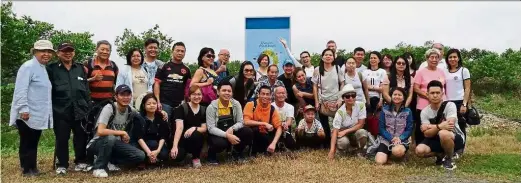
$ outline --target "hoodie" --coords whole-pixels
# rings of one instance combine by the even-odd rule
[[[218,111],[218,101],[219,99],[215,100],[213,100],[207,108],[206,111],[206,117],[208,130],[209,134],[225,138],[226,136],[226,132],[222,130],[217,127],[217,122],[219,118]],[[232,98],[231,97],[230,101],[232,105],[232,109],[233,117],[235,124],[231,127],[236,131],[240,129],[244,126],[243,116],[243,113],[241,105],[238,101]]]

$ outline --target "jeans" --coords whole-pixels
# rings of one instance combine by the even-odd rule
[[[55,155],[57,158],[56,167],[62,167],[67,168],[69,165],[69,142],[71,131],[72,129],[73,135],[73,144],[75,155],[74,164],[82,163],[86,163],[86,154],[87,136],[85,132],[81,126],[81,120],[74,120],[74,115],[68,115],[63,117],[54,117],[54,131],[56,138]]]
[[[215,160],[217,159],[216,154],[222,152],[226,149],[231,146],[231,144],[227,139],[222,137],[216,136],[210,134],[209,136],[208,143],[209,146],[208,157],[209,160]],[[251,129],[247,127],[244,127],[234,132],[234,136],[235,134],[240,140],[239,144],[233,146],[234,153],[233,151],[232,153],[236,156],[237,156],[244,151],[244,150],[247,145],[251,145],[253,138],[253,133]]]
[[[25,122],[21,120],[17,120],[16,123],[20,137],[19,154],[20,165],[23,169],[23,173],[27,173],[30,170],[37,170],[37,149],[42,130],[36,130],[29,127]]]
[[[95,157],[93,169],[106,169],[109,161],[114,164],[137,164],[143,162],[145,159],[145,153],[131,144],[124,143],[123,141],[119,140],[112,135],[101,137],[94,142],[88,149],[90,152],[91,150],[94,155],[98,155],[96,159]]]

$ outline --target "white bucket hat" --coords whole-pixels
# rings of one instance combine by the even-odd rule
[[[39,40],[35,42],[33,48],[31,49],[31,53],[35,54],[34,53],[34,51],[39,50],[52,50],[50,51],[55,52],[53,48],[53,46],[52,42],[51,42],[47,40]]]
[[[346,93],[352,92],[356,93],[356,91],[352,85],[350,84],[346,84],[342,89],[339,93],[338,91],[338,97],[342,97],[342,95],[344,95]]]

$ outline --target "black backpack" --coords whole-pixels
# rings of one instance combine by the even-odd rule
[[[442,122],[440,121],[443,121],[445,117],[444,117],[443,113],[445,109],[448,102],[449,101],[443,101],[439,109],[438,110],[436,117],[434,118],[429,119],[430,123],[433,124],[438,124]]]
[[[270,108],[271,106],[270,110],[269,119],[268,123],[271,124],[272,124],[272,116],[274,112],[275,109],[273,105],[270,104]],[[254,115],[254,113],[257,105],[257,101],[255,99],[253,102],[253,107],[252,111]]]
[[[87,136],[87,142],[91,140],[97,132],[97,129],[96,124],[98,121],[100,114],[101,113],[103,108],[107,105],[111,105],[113,110],[111,115],[107,124],[107,128],[111,128],[116,112],[116,106],[114,105],[114,101],[111,99],[107,99],[93,106],[87,113],[87,114],[84,121],[83,119],[81,125],[83,129]],[[136,114],[132,111],[130,106],[128,106],[128,111],[127,121],[132,120],[134,118]],[[127,127],[131,127],[130,128],[126,128],[126,131],[132,131],[132,127],[131,123],[127,123]]]

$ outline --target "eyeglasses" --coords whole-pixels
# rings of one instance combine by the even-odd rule
[[[396,62],[396,65],[406,65],[406,63],[404,62]]]
[[[193,93],[190,95],[195,96],[201,96],[203,94],[201,93]]]
[[[218,54],[223,56],[226,57],[230,57],[230,55],[228,54]]]
[[[300,58],[302,58],[302,59],[310,57],[308,56],[304,56]]]
[[[356,98],[356,93],[352,93],[350,94],[346,94],[342,95],[342,98],[348,99],[351,98]]]
[[[215,55],[211,54],[206,54],[205,56],[208,58],[215,58]]]
[[[252,69],[244,69],[244,72],[250,72],[251,73],[255,71]]]

